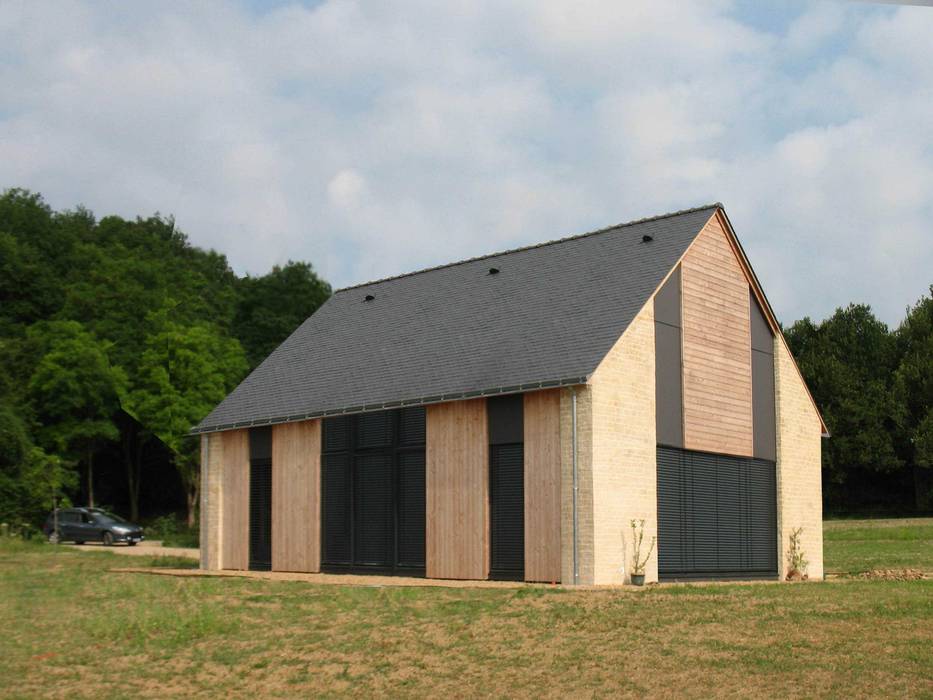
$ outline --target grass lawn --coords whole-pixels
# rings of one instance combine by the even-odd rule
[[[850,520],[832,520],[824,523],[824,546],[825,568],[827,572],[857,572],[881,568],[914,568],[933,573],[933,518],[912,518],[906,519]]]
[[[144,560],[6,540],[0,546],[0,696],[69,698],[330,696],[537,697],[671,696],[700,697],[775,695],[793,697],[933,697],[933,580],[907,581],[844,580],[793,584],[711,584],[588,591],[541,588],[491,589],[347,587],[233,578],[181,578],[109,572],[110,567],[148,565]],[[849,522],[827,524],[828,568],[845,569],[864,565],[929,567],[929,522],[885,528]],[[924,549],[914,561],[906,553]]]

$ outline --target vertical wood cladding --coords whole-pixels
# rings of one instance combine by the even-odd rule
[[[221,566],[224,569],[244,570],[248,568],[249,558],[249,470],[250,464],[249,431],[244,429],[222,432],[223,458],[223,476],[222,525],[223,523]]]
[[[717,214],[706,225],[682,260],[682,296],[684,445],[685,449],[744,456],[753,455],[751,343],[748,282]]]
[[[681,283],[680,267],[677,267],[655,296],[654,303],[655,331],[655,355],[656,429],[658,443],[674,447],[683,447],[683,385],[682,362]]]
[[[524,394],[524,481],[525,581],[557,582],[561,581],[561,453],[560,430],[560,389],[553,389]]]
[[[320,489],[321,423],[319,419],[272,426],[272,501],[274,505],[272,513],[272,569],[276,571],[317,572],[320,568]]]
[[[427,513],[426,536],[426,576],[433,578],[466,579],[486,579],[489,573],[488,463],[489,447],[485,398],[427,406],[426,489]]]

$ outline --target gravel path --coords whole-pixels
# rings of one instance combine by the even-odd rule
[[[107,551],[116,554],[135,556],[174,556],[195,559],[199,559],[199,548],[163,547],[160,541],[144,541],[135,546],[119,545],[119,544],[108,547],[100,543],[92,543],[80,545],[66,544],[60,545],[87,551]]]
[[[372,587],[439,587],[462,588],[493,588],[558,587],[553,585],[510,581],[472,580],[454,580],[432,579],[397,576],[313,573],[227,570],[221,571],[205,571],[196,569],[146,568],[128,567],[110,569],[114,572],[186,577],[236,577],[278,581],[301,581],[318,584],[330,584]]]

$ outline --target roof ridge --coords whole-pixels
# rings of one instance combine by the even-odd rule
[[[453,262],[447,263],[344,287],[334,290],[334,294],[434,271],[509,254],[531,250],[591,236],[626,227],[672,217],[693,213],[707,209],[719,208],[724,209],[722,203],[717,201],[704,205],[637,219],[566,237],[478,256]]]

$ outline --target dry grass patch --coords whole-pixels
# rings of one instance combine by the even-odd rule
[[[109,573],[115,557],[34,546],[0,544],[0,621],[7,631],[0,645],[0,678],[6,695],[14,697],[293,697],[297,696],[436,697],[676,696],[681,697],[747,696],[791,692],[809,697],[869,696],[933,697],[933,581],[887,581],[849,580],[832,583],[671,586],[639,590],[372,588],[233,578],[183,578]]]

